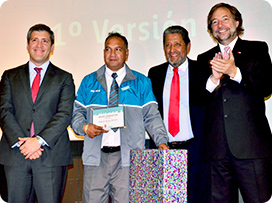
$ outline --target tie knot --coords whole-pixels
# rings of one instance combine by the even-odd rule
[[[42,68],[35,67],[34,69],[39,75],[40,73],[42,69]]]
[[[113,73],[111,76],[114,78],[112,79],[116,79],[118,77],[117,73]]]
[[[227,59],[227,61],[230,57],[229,53],[230,47],[228,46],[227,45],[224,49],[223,59]]]
[[[174,73],[178,73],[178,67],[174,67],[173,69]]]
[[[229,45],[228,47],[227,45],[224,49],[224,52],[228,52],[230,49]]]

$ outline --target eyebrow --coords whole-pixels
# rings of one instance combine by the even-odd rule
[[[117,49],[115,48],[121,48],[122,50],[122,47],[120,46],[113,47],[107,46],[105,46],[105,50],[107,48]]]

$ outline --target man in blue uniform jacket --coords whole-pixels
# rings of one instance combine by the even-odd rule
[[[127,39],[118,33],[110,33],[105,41],[104,56],[105,65],[104,65],[96,71],[84,77],[79,88],[75,102],[72,123],[72,127],[76,134],[85,135],[84,140],[83,159],[84,169],[83,202],[100,203],[108,203],[110,195],[112,202],[129,202],[129,176],[130,150],[144,149],[145,143],[145,128],[154,140],[157,146],[161,149],[168,149],[167,143],[168,141],[165,128],[159,113],[157,103],[153,94],[150,80],[145,76],[137,72],[130,69],[125,63],[128,58],[129,51]],[[93,123],[93,110],[98,109],[106,109],[115,106],[123,107],[125,116],[125,127],[116,128],[110,129],[104,128]]]

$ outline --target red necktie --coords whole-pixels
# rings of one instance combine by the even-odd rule
[[[174,75],[172,79],[170,95],[169,111],[168,118],[168,125],[170,134],[171,134],[174,138],[179,131],[180,131],[179,124],[179,115],[180,97],[180,92],[179,81],[178,68],[174,68],[173,71],[174,71]]]
[[[40,82],[40,73],[42,69],[43,68],[36,68],[38,67],[34,68],[34,69],[37,73],[33,81],[31,89],[32,95],[33,104],[34,104],[39,90]],[[35,135],[34,128],[34,124],[32,121],[30,136],[33,137]]]
[[[34,104],[39,90],[40,82],[40,73],[42,69],[43,68],[36,68],[38,67],[34,68],[34,69],[37,73],[33,81],[31,89],[32,94],[32,98]]]

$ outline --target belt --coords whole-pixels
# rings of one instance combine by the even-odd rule
[[[177,149],[181,147],[183,147],[190,143],[194,141],[194,138],[191,138],[191,139],[184,141],[170,142],[169,141],[168,145],[170,148],[171,149]]]
[[[105,153],[111,153],[115,152],[120,151],[120,146],[115,147],[103,146],[103,148],[101,148],[101,151]]]

